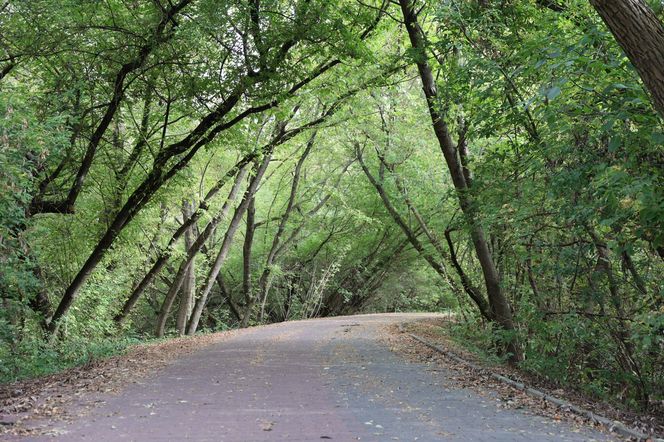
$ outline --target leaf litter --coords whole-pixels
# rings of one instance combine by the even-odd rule
[[[235,334],[235,330],[212,334],[203,334],[192,337],[183,337],[132,346],[123,354],[92,361],[82,366],[72,368],[47,376],[0,385],[0,434],[21,436],[36,435],[54,435],[49,423],[55,421],[69,421],[78,416],[85,414],[85,410],[104,403],[102,399],[89,400],[87,396],[97,394],[116,394],[168,365],[174,360],[210,345],[227,339]],[[84,405],[83,409],[77,408],[76,415],[72,415],[73,405]]]
[[[381,334],[382,339],[391,350],[411,361],[428,365],[428,369],[433,372],[441,371],[460,388],[468,388],[481,395],[492,399],[498,408],[507,409],[519,409],[559,421],[564,421],[573,424],[577,431],[586,426],[605,429],[583,417],[542,399],[528,395],[523,391],[489,377],[488,370],[497,373],[545,392],[550,395],[563,398],[596,414],[621,422],[644,433],[659,437],[664,436],[664,421],[663,416],[636,413],[618,408],[607,403],[599,401],[569,387],[556,385],[552,382],[521,370],[504,365],[488,365],[474,354],[453,341],[446,333],[441,333],[449,324],[443,318],[428,318],[403,324],[403,329],[447,350],[465,360],[485,368],[488,372],[479,372],[464,364],[458,362],[416,341],[401,331],[398,324],[387,325]]]

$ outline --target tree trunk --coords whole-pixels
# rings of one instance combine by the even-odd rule
[[[452,286],[456,285],[450,276],[443,262],[439,261],[429,253],[413,231],[399,213],[390,200],[384,188],[371,173],[368,168],[363,159],[359,146],[356,146],[356,153],[361,166],[367,177],[377,191],[387,210],[395,222],[401,229],[413,247],[442,278]],[[467,292],[478,308],[481,314],[488,319],[491,319],[491,313],[484,297],[478,292],[473,290],[464,273],[460,266],[455,268],[461,277],[464,288],[468,285]],[[407,206],[413,213],[421,228],[429,240],[442,257],[446,257],[446,255],[438,243],[437,240],[409,199],[405,198]],[[384,161],[382,164],[389,168]],[[401,189],[400,185],[396,185]]]
[[[464,270],[457,258],[449,229],[445,231],[445,236],[449,251],[449,254],[445,252],[440,242],[412,202],[409,197],[406,189],[401,179],[396,173],[393,166],[387,163],[383,155],[379,153],[379,158],[381,162],[393,175],[395,180],[395,184],[402,196],[407,206],[415,218],[426,237],[434,247],[441,259],[450,262],[455,270],[461,281],[462,286],[467,295],[471,298],[478,308],[482,316],[489,321],[493,320],[493,316],[488,304],[483,294],[475,286]],[[455,282],[446,272],[444,278],[456,293],[458,290]],[[471,179],[470,170],[464,166],[464,173],[467,179]]]
[[[415,58],[432,122],[433,129],[443,154],[455,188],[464,217],[469,226],[472,240],[476,254],[482,269],[490,305],[496,321],[503,329],[510,332],[514,330],[512,314],[509,304],[500,286],[500,279],[486,240],[485,234],[471,196],[468,191],[468,186],[462,165],[458,155],[456,146],[452,140],[447,124],[439,112],[440,104],[434,77],[428,62],[424,34],[418,23],[416,13],[413,8],[412,0],[399,0],[400,5],[411,44],[416,53]],[[515,341],[511,340],[508,345],[509,359],[512,364],[521,360],[521,353]]]
[[[255,227],[255,198],[251,197],[247,210],[245,238],[243,246],[243,283],[244,307],[242,317],[240,324],[242,328],[247,327],[250,318],[254,303],[251,273],[251,257]]]
[[[645,86],[650,93],[654,106],[663,118],[664,116],[664,27],[645,0],[589,0],[599,14],[639,74]]]
[[[230,250],[234,235],[237,230],[251,199],[256,192],[259,184],[271,160],[271,152],[266,154],[260,166],[255,171],[255,175],[252,179],[243,197],[242,201],[236,210],[223,240],[220,251],[212,265],[204,284],[199,297],[196,302],[187,331],[187,335],[193,335],[196,331],[204,308],[207,302],[207,298],[226,259]]]
[[[157,319],[157,337],[163,336],[167,319],[176,296],[185,281],[190,268],[196,256],[217,226],[227,215],[232,203],[235,199],[245,175],[246,168],[243,167],[238,174],[235,181],[228,198],[224,203],[221,210],[207,225],[201,234],[198,235],[189,248],[187,248],[185,258],[180,265],[171,285],[165,297]],[[184,332],[186,328],[186,320],[181,330]]]
[[[261,304],[260,319],[262,321],[264,313],[264,309],[270,286],[270,280],[272,267],[280,250],[279,246],[289,218],[294,206],[300,179],[302,166],[312,149],[315,141],[316,131],[311,136],[295,168],[288,201],[287,206],[282,216],[266,259],[265,268],[259,280],[259,299]]]
[[[14,69],[17,65],[16,63],[12,62],[10,62],[0,69],[0,81]]]
[[[220,213],[213,220],[218,219],[217,223],[226,216],[230,208],[230,203],[234,201],[245,175],[246,171],[245,157],[242,161],[237,164],[220,180],[216,184],[208,193],[197,211],[185,219],[184,223],[176,231],[172,236],[164,251],[159,255],[148,272],[134,289],[126,301],[121,311],[115,316],[114,321],[120,323],[125,319],[144,291],[148,287],[170,258],[174,246],[179,239],[189,228],[193,224],[199,219],[202,213],[202,209],[230,177],[236,175],[235,181],[227,199],[222,208]],[[203,234],[211,233],[213,230],[209,232],[207,227],[203,230]]]
[[[176,327],[177,331],[180,336],[184,335],[187,323],[192,310],[196,286],[195,273],[195,253],[192,257],[185,274],[178,311],[176,323]],[[185,233],[184,243],[187,254],[193,246],[195,234],[196,226],[192,225]],[[183,201],[183,215],[185,218],[193,215],[193,205],[188,201]]]
[[[597,253],[597,262],[594,271],[593,279],[600,280],[602,274],[606,277],[612,304],[616,313],[617,322],[613,333],[615,338],[620,344],[622,351],[618,353],[617,358],[625,371],[634,373],[638,380],[638,384],[634,383],[638,388],[638,393],[643,404],[648,404],[648,388],[646,387],[641,374],[640,367],[634,356],[635,350],[630,330],[630,323],[625,320],[626,314],[618,283],[613,273],[611,262],[611,254],[607,243],[602,240],[592,227],[585,226],[587,232],[591,238],[595,246]]]
[[[628,252],[626,250],[622,252],[622,258],[625,266],[632,276],[634,283],[639,291],[644,295],[647,295],[648,293],[645,282],[639,274]]]

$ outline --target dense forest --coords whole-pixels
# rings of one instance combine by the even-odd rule
[[[557,383],[578,386],[592,395],[642,410],[660,407],[664,398],[664,36],[664,2],[631,0],[7,0],[0,3],[0,378],[5,381],[40,374],[118,350],[136,340],[298,319],[378,311],[453,311],[458,319],[455,333],[485,351]]]

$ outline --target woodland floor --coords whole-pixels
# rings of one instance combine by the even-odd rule
[[[520,396],[518,392],[493,384],[451,363],[395,331],[396,323],[426,320],[415,327],[426,333],[427,321],[441,320],[441,316],[412,314],[382,314],[299,321],[136,347],[126,354],[45,378],[4,386],[0,394],[0,430],[6,440],[206,440],[223,441],[311,440],[415,441],[456,440],[492,441],[615,440],[619,439],[571,415]]]

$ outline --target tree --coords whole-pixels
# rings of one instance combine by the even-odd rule
[[[640,75],[646,88],[650,93],[654,106],[664,119],[664,27],[654,12],[644,0],[591,0],[591,3],[601,17]]]
[[[57,330],[59,321],[68,312],[83,286],[121,232],[128,224],[148,203],[156,192],[175,175],[186,167],[199,150],[211,142],[221,133],[231,128],[248,117],[276,107],[286,98],[290,98],[309,83],[340,63],[339,59],[324,59],[296,78],[284,83],[274,74],[284,69],[284,65],[289,61],[289,53],[297,45],[306,43],[305,36],[300,30],[308,29],[307,22],[313,19],[308,13],[305,1],[294,8],[294,17],[282,16],[282,20],[294,20],[296,32],[280,36],[279,50],[262,56],[260,62],[265,66],[259,73],[253,70],[253,61],[249,53],[244,53],[245,59],[237,61],[247,70],[231,84],[227,86],[226,97],[209,112],[201,118],[187,135],[163,147],[155,158],[151,170],[129,197],[122,208],[118,211],[110,225],[65,291],[50,321],[48,328],[53,335]],[[257,92],[264,88],[270,89],[275,84],[277,88],[271,95],[284,98],[271,99],[255,105],[251,105],[231,116],[245,94],[252,94],[251,88],[257,88]],[[376,25],[375,19],[359,31],[359,38],[365,38]],[[241,35],[232,37],[236,39],[245,35],[240,31]],[[309,32],[314,32],[315,28],[309,28]],[[230,51],[228,56],[235,55]]]
[[[117,349],[139,336],[196,333],[296,319],[368,312],[454,310],[458,321],[447,331],[461,343],[518,361],[518,368],[635,410],[657,409],[664,398],[661,280],[664,276],[664,136],[657,102],[661,25],[643,1],[428,2],[412,0],[201,0],[161,2],[0,1],[0,380],[35,375],[78,363],[82,350]],[[605,31],[603,19],[618,41]]]
[[[470,229],[470,233],[478,260],[481,264],[490,305],[496,320],[506,331],[510,332],[515,329],[509,304],[502,291],[500,278],[487,242],[483,228],[469,190],[469,184],[466,169],[462,163],[463,151],[463,141],[456,146],[452,139],[447,125],[441,112],[444,104],[439,102],[437,88],[431,69],[427,60],[425,38],[422,29],[419,25],[416,12],[410,0],[399,0],[406,27],[412,47],[415,51],[415,60],[419,73],[424,93],[428,106],[434,131],[441,149],[457,193],[460,205]],[[515,341],[511,338],[507,348],[511,355],[510,359],[514,364],[521,359],[521,353]]]

